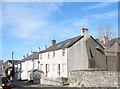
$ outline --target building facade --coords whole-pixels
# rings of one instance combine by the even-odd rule
[[[52,46],[51,46],[43,51],[40,52],[39,56],[40,66],[40,70],[43,71],[45,77],[48,78],[52,79],[63,78],[68,78],[69,76],[69,72],[73,70],[85,70],[91,68],[97,68],[106,70],[106,62],[105,58],[106,58],[104,53],[104,49],[93,37],[88,34],[88,29],[83,28],[82,30],[81,28],[81,36],[78,36],[58,43],[57,44],[55,40],[52,41]]]

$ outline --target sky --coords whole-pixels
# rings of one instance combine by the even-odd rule
[[[1,3],[0,4],[0,8],[2,8],[2,10],[0,14],[1,19],[0,22],[1,29],[0,30],[1,42],[0,46],[2,50],[0,53],[1,54],[0,59],[5,60],[3,61],[10,60],[11,60],[11,53],[14,52],[14,59],[22,59],[24,54],[25,55],[26,55],[30,53],[30,51],[36,51],[38,47],[40,47],[42,51],[45,45],[47,45],[47,47],[51,46],[51,40],[55,39],[58,42],[74,37],[79,36],[80,34],[80,29],[83,28],[88,28],[89,30],[89,34],[96,38],[98,30],[101,25],[104,26],[108,23],[111,27],[112,33],[115,33],[117,36],[118,30],[118,3],[116,2],[3,2]]]

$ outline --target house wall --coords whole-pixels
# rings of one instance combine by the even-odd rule
[[[32,60],[28,60],[28,81],[34,80],[33,79],[33,72],[32,72],[34,68],[33,65],[33,61]]]
[[[108,48],[108,51],[111,52],[120,52],[120,46],[116,41],[113,45]]]
[[[33,60],[28,60],[28,66],[27,64],[28,68],[28,81],[34,80],[33,79],[33,71],[34,69],[38,69],[39,65],[38,67],[38,60],[40,59],[35,59]]]
[[[110,71],[120,71],[120,52],[106,52],[107,65],[107,69]]]
[[[43,71],[46,76],[47,74],[47,78],[56,78],[63,77],[67,77],[67,49],[64,50],[65,54],[64,56],[62,55],[63,51],[63,49],[59,49],[61,50],[58,50],[47,52],[40,54],[39,55],[40,60],[39,58],[40,64],[40,70],[42,70]],[[41,60],[41,56],[42,54],[42,58]],[[55,57],[54,55],[55,52]]]
[[[72,70],[79,70],[88,69],[89,65],[88,67],[88,58],[86,44],[86,38],[85,37],[83,38],[77,42],[69,48],[68,49],[68,65],[69,71]]]
[[[40,59],[34,59],[33,63],[34,61],[34,69],[38,69],[39,68],[38,61]]]
[[[106,57],[104,53],[104,48],[100,46],[100,44],[95,41],[94,38],[89,38],[87,41],[86,47],[87,45],[87,51],[89,62],[89,68],[96,68],[105,69],[106,71]],[[91,62],[92,60],[92,64]]]
[[[22,70],[21,75],[21,80],[27,80],[28,78],[28,68],[27,64],[28,66],[28,61],[24,61],[26,62],[22,62],[21,65],[21,72]]]

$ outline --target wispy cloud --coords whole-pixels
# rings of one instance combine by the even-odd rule
[[[83,8],[81,9],[84,10],[88,10],[101,8],[108,6],[112,4],[112,2],[101,2],[101,3],[91,6]]]
[[[16,37],[26,39],[39,39],[43,38],[42,39],[46,38],[50,36],[49,29],[50,23],[49,16],[50,16],[57,12],[61,14],[63,13],[60,10],[61,5],[62,7],[62,3],[49,3],[49,6],[48,3],[33,3],[35,4],[27,3],[4,3],[3,8],[4,12],[3,10],[3,27],[6,33],[3,34],[7,34],[7,35]],[[6,27],[7,26],[9,27]],[[44,34],[46,35],[43,35]]]
[[[95,23],[97,21],[101,20],[105,20],[110,19],[114,17],[118,17],[118,11],[115,10],[115,11],[108,12],[99,14],[88,15],[84,17],[81,19],[80,18],[77,20],[73,22],[74,27],[75,26],[80,26],[81,24],[84,28],[84,25],[86,27],[90,25],[91,23]]]

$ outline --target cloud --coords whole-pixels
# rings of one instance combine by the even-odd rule
[[[81,9],[84,10],[88,10],[101,8],[108,6],[112,4],[112,2],[101,2],[101,3],[91,6],[83,8]]]
[[[88,26],[90,21],[89,20],[88,18],[84,18],[80,20],[73,23],[74,26],[78,26],[81,27],[79,26],[85,27],[83,26]]]
[[[50,36],[49,25],[50,27],[50,19],[49,21],[50,15],[51,17],[54,13],[59,12],[57,13],[62,14],[61,10],[60,9],[61,5],[62,7],[62,3],[49,3],[49,6],[48,3],[3,3],[3,30],[4,34],[8,34],[7,35],[19,38],[26,39],[42,39],[46,38]]]
[[[99,19],[103,18],[101,19],[105,18],[116,17],[118,16],[118,11],[112,11],[110,12],[99,14],[92,15],[96,18],[101,18]]]
[[[108,12],[99,14],[88,15],[82,18],[83,19],[77,18],[77,20],[73,21],[73,25],[75,26],[79,26],[82,25],[82,27],[87,27],[92,23],[96,23],[94,22],[107,19],[111,20],[110,19],[114,17],[118,17],[118,11],[115,10],[115,11]]]

